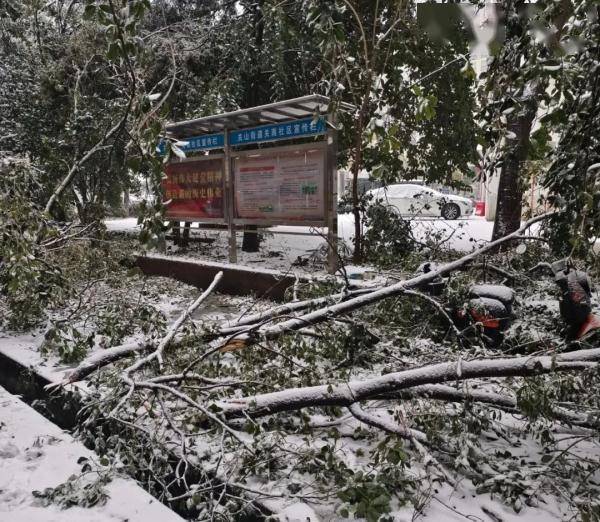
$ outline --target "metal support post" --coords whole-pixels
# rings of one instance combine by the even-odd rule
[[[229,141],[229,131],[224,128],[224,168],[225,190],[225,204],[226,218],[229,234],[229,263],[237,263],[237,249],[236,228],[234,222],[234,204],[235,198],[234,191],[233,174],[231,166],[231,153]]]
[[[337,196],[337,150],[338,146],[337,133],[337,123],[335,118],[328,116],[327,121],[327,131],[326,135],[327,145],[326,149],[327,187],[327,222],[328,232],[327,236],[328,244],[327,267],[328,273],[333,274],[340,268],[340,262],[337,250],[338,246],[338,227]]]

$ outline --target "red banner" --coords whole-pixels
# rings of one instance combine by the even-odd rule
[[[168,164],[165,169],[167,177],[163,182],[163,189],[167,206],[166,219],[174,219],[192,218],[200,220],[204,218],[224,218],[223,201],[223,159],[202,159],[202,160]]]

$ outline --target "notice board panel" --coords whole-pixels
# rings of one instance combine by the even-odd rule
[[[264,222],[299,224],[303,222],[324,222],[325,218],[326,187],[325,178],[325,152],[322,146],[312,146],[285,147],[256,151],[236,157],[233,162],[235,201],[235,218],[245,222],[254,220]]]
[[[214,159],[206,158],[191,161],[168,163],[165,170],[167,178],[163,182],[163,188],[166,202],[171,201],[167,204],[166,219],[187,218],[207,219],[224,218],[223,175],[223,157]]]

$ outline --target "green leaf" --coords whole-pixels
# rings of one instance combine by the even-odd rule
[[[118,43],[117,42],[113,42],[109,44],[109,46],[106,55],[109,60],[116,60],[120,55],[120,47]]]
[[[96,5],[92,3],[91,3],[87,5],[86,6],[84,10],[83,18],[87,20],[90,20],[94,18],[96,14]]]

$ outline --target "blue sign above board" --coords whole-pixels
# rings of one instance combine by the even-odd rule
[[[186,144],[177,146],[185,153],[203,150],[207,150],[224,147],[224,135],[221,133],[217,134],[214,134],[183,138],[178,141],[187,143]],[[161,140],[157,148],[158,152],[163,156],[165,153],[165,142]]]
[[[229,142],[231,146],[241,145],[312,136],[326,133],[326,121],[322,118],[305,118],[290,121],[231,131],[229,135]],[[185,153],[196,151],[207,150],[224,147],[224,133],[183,138],[179,141],[187,143],[178,147]],[[161,141],[157,147],[158,153],[165,155],[165,142]]]
[[[229,135],[229,141],[230,145],[244,145],[248,144],[310,136],[322,134],[326,133],[326,124],[324,118],[313,119],[312,117],[296,120],[231,131]]]

